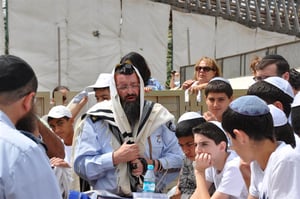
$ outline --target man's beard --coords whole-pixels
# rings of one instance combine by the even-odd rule
[[[16,124],[16,128],[19,130],[23,130],[28,132],[32,132],[33,133],[37,128],[37,124],[36,122],[37,118],[35,112],[35,108],[32,108],[35,106],[33,106],[30,111],[19,120]]]
[[[138,95],[135,101],[126,102],[124,99],[121,100],[122,106],[129,122],[131,126],[132,125],[136,124],[136,122],[138,122],[140,114],[140,98]]]

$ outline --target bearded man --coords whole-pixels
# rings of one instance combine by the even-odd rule
[[[144,88],[143,81],[138,71],[132,64],[125,63],[116,66],[113,72],[114,78],[110,85],[111,97],[111,101],[104,101],[97,104],[89,110],[78,138],[75,153],[74,170],[82,178],[87,180],[94,189],[103,189],[121,196],[131,196],[133,192],[140,191],[144,174],[148,164],[153,164],[155,168],[156,180],[156,192],[162,192],[166,185],[176,178],[182,165],[183,155],[174,131],[174,116],[168,112],[166,108],[159,104],[144,100]]]

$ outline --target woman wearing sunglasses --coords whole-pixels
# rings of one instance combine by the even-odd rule
[[[207,84],[212,78],[216,77],[221,76],[220,68],[219,67],[214,59],[207,57],[202,57],[201,59],[197,61],[194,67],[194,75],[193,79],[187,80],[182,84],[182,89],[186,90],[185,95],[185,101],[189,101],[189,94],[194,93],[198,93],[197,97],[197,101],[200,101],[201,97],[200,96],[200,91],[205,88]]]

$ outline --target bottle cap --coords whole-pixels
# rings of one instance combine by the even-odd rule
[[[148,170],[153,170],[154,168],[155,167],[151,164],[148,164],[147,167]]]

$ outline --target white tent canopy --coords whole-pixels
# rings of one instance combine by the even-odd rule
[[[166,64],[170,5],[158,3],[147,0],[128,0],[124,1],[116,0],[91,0],[87,1],[75,0],[28,0],[24,1],[8,0],[9,34],[9,53],[22,57],[32,65],[38,76],[40,91],[50,91],[59,84],[67,86],[72,90],[81,90],[86,86],[93,83],[101,72],[111,72],[113,68],[119,61],[121,57],[131,51],[135,51],[143,55],[146,59],[152,72],[152,76],[164,84],[166,80],[167,69]],[[172,11],[173,21],[173,68],[177,70],[183,65],[194,64],[201,56],[208,56],[216,59],[263,48],[273,45],[283,44],[297,40],[296,36],[291,36],[255,29],[251,29],[234,22],[210,16]],[[0,38],[4,41],[3,27],[0,25]],[[4,49],[4,42],[0,42],[0,50]]]
[[[91,0],[87,1],[75,0],[70,1],[66,0],[29,0],[23,1],[11,0],[8,2],[9,14],[9,32],[10,44],[9,48],[10,54],[18,55],[28,61],[34,68],[37,74],[39,81],[39,91],[51,90],[59,84],[68,86],[72,90],[80,90],[94,82],[100,73],[105,72],[111,72],[114,66],[119,62],[121,57],[131,51],[136,51],[144,56],[150,66],[153,76],[163,84],[166,79],[166,65],[169,15],[170,7],[167,5],[144,0],[129,0],[123,1],[122,8],[119,0]]]

